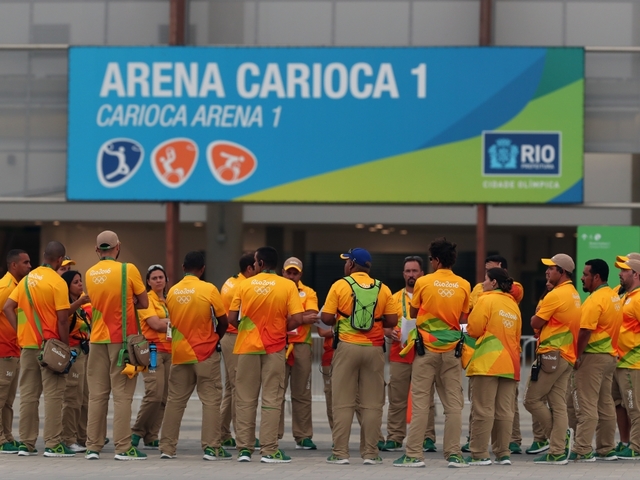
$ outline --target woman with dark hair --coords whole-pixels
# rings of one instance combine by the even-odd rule
[[[490,438],[493,434],[492,450],[496,458],[496,463],[503,465],[511,465],[509,444],[512,428],[516,387],[520,379],[520,341],[522,322],[518,305],[510,293],[513,281],[503,268],[492,268],[487,270],[483,284],[483,293],[468,318],[467,334],[476,339],[475,350],[467,368],[467,376],[473,377],[472,420],[470,443],[471,457],[466,459],[469,465],[488,465],[492,463],[489,456],[488,447]]]
[[[156,362],[155,369],[143,373],[145,388],[145,392],[136,421],[132,429],[132,435],[131,442],[133,446],[138,447],[140,440],[144,442],[144,449],[158,449],[159,443],[158,437],[163,419],[168,393],[168,381],[171,364],[171,339],[167,337],[167,333],[170,329],[169,316],[165,301],[166,290],[168,281],[164,268],[159,264],[149,266],[146,277],[146,281],[149,303],[149,308],[138,311],[142,333],[148,341],[151,348],[156,348]]]
[[[77,271],[71,270],[64,272],[61,276],[68,285],[70,306],[69,327],[70,331],[69,338],[69,346],[76,352],[77,356],[75,361],[68,372],[63,402],[62,415],[63,430],[62,435],[62,442],[75,452],[82,452],[86,451],[82,441],[78,439],[80,430],[86,431],[86,424],[81,427],[81,411],[86,385],[86,370],[90,331],[90,321],[92,313],[89,298],[83,291],[82,275]]]

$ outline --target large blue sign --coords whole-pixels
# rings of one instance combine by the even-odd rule
[[[74,47],[70,49],[68,173],[67,195],[70,200],[121,201],[194,201],[382,203],[535,203],[582,202],[583,50],[573,48],[317,48],[195,47]]]

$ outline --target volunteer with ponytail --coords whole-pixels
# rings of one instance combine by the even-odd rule
[[[143,373],[145,388],[145,392],[137,418],[132,430],[131,445],[138,447],[140,440],[144,442],[144,449],[157,449],[159,445],[158,437],[161,426],[168,394],[168,383],[171,364],[171,339],[166,337],[170,323],[168,310],[166,306],[165,295],[168,281],[166,273],[162,265],[157,264],[149,266],[146,277],[146,288],[148,293],[149,307],[138,312],[142,333],[150,344],[155,345],[156,353],[156,366],[151,365],[148,371]]]
[[[483,284],[483,291],[468,318],[467,333],[476,340],[475,350],[467,368],[467,376],[474,378],[474,391],[471,404],[473,422],[471,428],[470,446],[471,454],[465,461],[470,465],[491,465],[487,446],[493,431],[492,450],[496,457],[496,463],[503,465],[511,465],[509,444],[514,416],[514,404],[517,383],[520,378],[520,341],[522,321],[518,305],[510,293],[514,282],[503,268],[492,268],[487,270]]]

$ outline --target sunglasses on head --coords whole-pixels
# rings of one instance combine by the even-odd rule
[[[151,265],[148,269],[148,272],[150,272],[155,269],[159,269],[164,271],[164,267],[162,265],[158,264],[153,264],[155,265]]]

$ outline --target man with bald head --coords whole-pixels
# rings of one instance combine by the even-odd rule
[[[69,329],[69,297],[67,284],[56,272],[62,263],[66,248],[59,242],[53,241],[47,244],[44,254],[44,263],[30,272],[23,281],[20,281],[7,300],[3,309],[8,321],[17,331],[18,344],[22,348],[20,358],[21,376],[19,381],[20,395],[20,418],[19,427],[20,441],[18,455],[23,456],[37,455],[35,445],[39,431],[39,415],[38,411],[40,394],[44,393],[45,410],[44,415],[44,436],[45,446],[44,457],[70,457],[76,455],[62,441],[62,407],[66,382],[66,375],[58,374],[47,368],[41,366],[38,358],[45,341],[55,338],[68,345]]]

